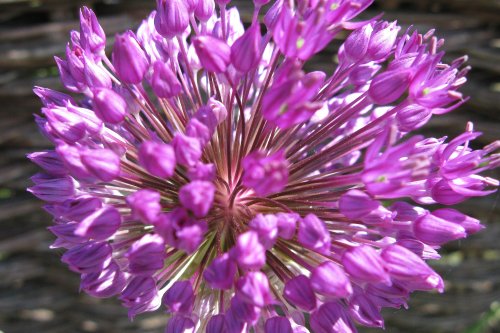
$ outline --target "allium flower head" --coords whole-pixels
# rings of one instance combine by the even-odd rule
[[[52,247],[67,249],[61,260],[82,276],[81,289],[96,297],[119,297],[131,317],[161,308],[171,316],[165,332],[317,332],[355,332],[355,324],[383,328],[382,307],[403,307],[414,290],[443,290],[443,280],[424,261],[439,258],[437,250],[446,242],[462,238],[483,228],[477,220],[449,207],[430,210],[427,205],[453,205],[469,198],[491,194],[499,182],[480,174],[499,165],[498,141],[476,151],[469,143],[480,135],[468,123],[464,133],[453,139],[416,136],[410,133],[424,125],[432,115],[450,112],[466,100],[458,90],[466,80],[465,57],[443,64],[442,41],[429,32],[422,34],[411,29],[403,33],[396,22],[377,21],[353,22],[354,18],[371,4],[372,0],[274,1],[261,13],[269,1],[256,1],[252,24],[245,30],[236,8],[229,8],[229,0],[157,0],[157,8],[136,31],[116,35],[110,61],[104,50],[106,37],[91,9],[82,8],[80,32],[73,32],[65,59],[56,58],[63,85],[79,98],[40,87],[34,89],[45,105],[36,120],[42,133],[54,143],[55,149],[28,155],[44,171],[32,177],[30,192],[47,203],[46,210],[54,216],[55,225],[49,228],[58,237]],[[339,63],[328,73],[306,71],[305,63],[321,50],[343,29],[353,30],[338,52]]]

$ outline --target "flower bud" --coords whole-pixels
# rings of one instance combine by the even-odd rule
[[[214,0],[198,0],[198,4],[195,9],[194,13],[195,15],[200,21],[205,22],[209,20],[212,16],[214,12],[215,8]]]
[[[161,98],[170,98],[178,95],[181,91],[182,87],[177,78],[175,74],[168,65],[160,61],[156,61],[153,66],[153,72],[151,80],[151,86],[156,95]]]
[[[176,161],[180,164],[187,166],[193,166],[197,164],[201,157],[202,153],[202,148],[200,143],[198,139],[190,137],[180,133],[177,133],[173,139],[172,143],[176,157]]]
[[[269,288],[269,282],[266,275],[259,271],[255,272],[249,272],[239,279],[236,284],[236,288],[238,295],[243,302],[247,302],[259,307],[263,307],[272,303],[273,299],[271,292]]]
[[[278,332],[283,333],[293,333],[292,326],[291,328],[290,320],[284,317],[279,316],[278,316],[267,319],[265,325],[265,333],[274,333]]]
[[[102,53],[104,51],[106,44],[106,37],[104,31],[100,25],[95,14],[92,10],[87,7],[83,7],[80,11],[80,43],[83,48],[88,50],[97,55]]]
[[[107,205],[91,214],[81,221],[75,231],[75,235],[99,241],[108,239],[110,237],[117,231],[121,224],[121,215],[115,207]]]
[[[172,177],[175,171],[176,163],[175,152],[171,145],[153,141],[144,141],[139,148],[139,162],[149,173],[157,177],[164,178],[164,179]]]
[[[447,221],[455,223],[463,227],[468,234],[472,234],[477,232],[483,229],[485,226],[481,225],[479,220],[466,215],[457,210],[450,208],[442,208],[433,211],[432,215]]]
[[[159,296],[156,282],[152,277],[146,276],[135,276],[130,279],[126,288],[122,292],[120,299],[125,307],[129,308],[128,314],[130,319],[134,318],[137,314],[158,309],[161,304],[161,299]]]
[[[231,60],[231,49],[225,41],[211,36],[197,36],[192,41],[201,64],[207,72],[221,73],[225,72]]]
[[[191,118],[193,119],[190,119],[186,127],[186,134],[190,137],[198,139],[200,143],[200,145],[204,147],[210,140],[213,134],[213,133],[206,124],[202,122],[196,118]]]
[[[359,245],[345,252],[342,257],[342,263],[346,272],[353,277],[366,282],[375,283],[383,283],[387,285],[391,285],[390,277],[386,271],[383,260],[381,258],[379,253],[371,247],[366,245]]]
[[[385,59],[390,53],[393,48],[395,42],[399,31],[400,27],[394,22],[389,23],[384,21],[379,23],[375,25],[369,44],[367,55],[371,61],[379,61]]]
[[[274,214],[270,214],[262,215],[264,214],[259,214],[250,221],[248,226],[252,230],[256,231],[259,236],[259,240],[262,245],[267,249],[272,248],[277,239],[278,235],[278,223],[277,218]]]
[[[88,273],[99,272],[109,265],[111,261],[112,247],[106,242],[99,242],[92,241],[76,246],[70,249],[63,255],[61,260],[68,265],[71,270],[80,273]]]
[[[149,67],[149,61],[137,40],[135,35],[132,31],[128,31],[123,34],[116,35],[116,37],[112,55],[113,65],[120,79],[124,82],[130,84],[136,84],[140,83]]]
[[[231,63],[237,70],[243,73],[247,73],[256,68],[260,61],[261,57],[261,36],[259,23],[255,22],[245,32],[242,36],[235,41],[231,47]]]
[[[192,286],[190,281],[185,280],[175,282],[167,291],[164,295],[162,299],[163,304],[172,312],[177,313],[190,314],[192,310],[194,303],[194,295]]]
[[[401,131],[408,132],[412,131],[421,127],[426,124],[432,115],[432,110],[428,108],[423,107],[417,104],[411,104],[399,110],[396,115],[397,124]]]
[[[75,92],[79,92],[84,90],[85,86],[75,80],[72,75],[69,68],[68,62],[58,57],[54,57],[57,66],[59,71],[60,80],[64,87],[70,91]]]
[[[107,298],[120,293],[125,287],[127,282],[124,274],[120,270],[117,264],[113,260],[105,269],[100,272],[82,274],[80,286],[80,289],[84,291],[91,296],[99,298]]]
[[[231,259],[227,253],[223,253],[220,257],[214,259],[210,265],[205,269],[203,276],[205,280],[211,288],[218,289],[229,289],[232,287],[237,267],[235,262]]]
[[[110,89],[105,88],[101,88],[94,91],[94,95],[93,100],[94,111],[99,118],[105,122],[113,124],[119,124],[124,120],[127,113],[127,104],[123,97],[117,93]]]
[[[99,88],[105,88],[112,89],[112,82],[111,77],[109,74],[102,66],[87,58],[86,57],[84,65],[85,82],[88,87]]]
[[[115,179],[119,176],[120,172],[120,158],[112,150],[106,149],[89,149],[82,152],[81,157],[82,162],[87,169],[97,178],[105,182],[111,181]]]
[[[329,253],[331,245],[331,238],[329,233],[326,228],[325,223],[321,220],[314,214],[309,214],[303,218],[299,224],[298,237],[298,241],[303,245],[308,248],[321,253]]]
[[[163,240],[158,234],[146,234],[138,240],[133,243],[125,255],[129,262],[128,269],[129,272],[136,275],[152,275],[164,266],[165,250],[165,245]]]
[[[284,152],[280,151],[268,156],[267,157],[264,151],[257,151],[246,156],[243,160],[242,164],[244,172],[243,175],[243,185],[244,185],[253,189],[258,196],[267,196],[281,191],[286,185],[288,181],[288,163],[284,156]]]
[[[171,317],[167,324],[165,331],[165,333],[195,333],[195,325],[194,323],[190,318],[178,315],[174,315],[176,316]]]
[[[180,36],[189,26],[189,13],[186,2],[182,0],[157,0],[157,12],[154,20],[154,24],[157,31],[162,36],[170,39],[176,36]]]
[[[408,88],[410,83],[410,70],[390,70],[377,75],[372,81],[368,93],[375,104],[382,105],[389,104],[395,101],[403,95]]]
[[[230,332],[244,332],[239,329],[235,331],[231,329],[232,320],[242,323],[248,323],[251,325],[255,324],[258,320],[261,312],[261,308],[251,303],[243,301],[240,297],[239,294],[235,294],[231,300],[231,305],[230,310],[226,314],[226,318],[229,319],[228,322],[230,328]],[[234,318],[227,318],[232,317]]]
[[[65,166],[63,160],[61,159],[56,151],[45,151],[43,152],[37,152],[26,155],[30,160],[45,170],[49,174],[55,176],[65,176],[68,172]]]
[[[35,187],[34,185],[27,190],[40,199],[49,202],[63,202],[72,197],[75,193],[75,184],[71,178],[72,177],[68,177],[54,178],[45,174],[37,174],[30,179],[35,183]]]
[[[265,265],[266,260],[265,249],[260,243],[258,239],[258,234],[254,231],[248,231],[239,235],[235,245],[230,251],[230,257],[243,269],[259,269]]]
[[[320,306],[319,309],[311,314],[311,321],[310,319],[311,327],[314,332],[322,332],[320,333],[332,332],[353,333],[357,332],[356,328],[349,318],[344,308],[337,302],[327,302]]]
[[[371,24],[367,24],[362,27],[353,31],[346,40],[344,44],[344,48],[345,54],[349,57],[352,62],[356,62],[361,60],[365,57],[370,41],[371,36],[373,32],[373,27]]]
[[[362,294],[355,294],[349,301],[349,312],[352,318],[362,325],[370,327],[376,327],[383,328],[384,324],[384,321],[380,313],[380,308],[372,302],[369,298]]]
[[[228,333],[227,323],[224,315],[223,314],[219,314],[211,317],[207,324],[206,331],[206,333]]]
[[[210,182],[204,181],[200,181],[196,180],[191,182],[188,184],[181,187],[179,194],[179,199],[182,205],[186,208],[192,211],[195,216],[199,218],[206,216],[212,206],[214,198],[215,190],[214,185]]]
[[[136,219],[140,219],[143,223],[151,223],[155,222],[157,218],[161,211],[160,197],[160,193],[156,191],[147,189],[143,189],[137,191],[134,193],[127,196],[126,199],[127,205],[131,208],[132,212],[132,217]]]
[[[448,242],[454,240],[466,237],[467,234],[464,228],[460,225],[443,219],[428,213],[418,219],[414,222],[413,229],[416,238],[425,243],[438,246]]]
[[[327,296],[332,297],[345,298],[352,294],[353,290],[349,279],[342,268],[338,265],[328,261],[321,264],[314,269],[311,274],[311,285],[315,292]]]
[[[287,281],[284,288],[283,295],[287,301],[305,311],[310,312],[316,308],[316,297],[312,288],[310,279],[303,275],[299,275]]]
[[[297,223],[300,219],[299,215],[295,213],[276,213],[278,232],[278,236],[284,239],[292,239],[295,234],[297,227]]]

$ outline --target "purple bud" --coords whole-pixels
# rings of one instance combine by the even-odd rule
[[[174,173],[176,165],[175,152],[171,145],[154,141],[144,141],[139,148],[139,162],[148,172],[154,176],[162,178],[170,178]]]
[[[82,274],[80,286],[80,289],[85,291],[88,294],[94,297],[101,298],[107,298],[118,294],[123,291],[126,285],[126,279],[124,274],[120,270],[117,264],[113,260],[107,267],[100,272]]]
[[[106,88],[102,88],[94,91],[94,95],[93,100],[94,111],[99,118],[105,122],[113,124],[119,124],[124,120],[127,113],[127,104],[123,97],[112,90]]]
[[[56,151],[47,151],[43,152],[37,152],[26,155],[30,160],[45,170],[49,174],[53,176],[65,176],[68,172],[63,162]]]
[[[261,151],[257,151],[248,155],[243,159],[242,164],[244,172],[243,177],[243,185],[244,185],[253,189],[258,196],[267,196],[279,192],[284,189],[288,181],[289,170],[288,169],[288,164],[283,151],[279,151],[267,157],[265,152]]]
[[[167,38],[172,38],[176,36],[180,36],[189,26],[189,12],[185,2],[181,0],[157,0],[157,12],[154,21],[155,28],[160,35]]]
[[[82,91],[85,87],[74,79],[69,67],[68,62],[58,57],[54,57],[54,59],[58,68],[59,72],[60,79],[65,88],[73,92],[78,92]]]
[[[208,181],[212,181],[215,177],[216,172],[215,167],[215,165],[211,163],[207,164],[205,164],[200,162],[191,167],[188,170],[188,176],[191,181],[197,180]]]
[[[57,238],[55,242],[51,244],[50,248],[64,248],[68,249],[73,248],[76,244],[80,244],[86,242],[87,240],[79,236],[75,235],[75,230],[78,226],[78,222],[69,222],[67,223],[57,224],[48,228]]]
[[[183,186],[180,190],[179,195],[179,199],[183,206],[188,209],[192,211],[196,217],[200,218],[206,216],[211,208],[213,203],[215,191],[215,187],[211,182],[205,181],[193,181],[188,184]]]
[[[260,26],[258,22],[254,22],[249,29],[247,29],[243,35],[235,41],[231,47],[231,62],[237,70],[243,73],[247,73],[256,68],[260,61],[262,52],[261,51],[261,39]]]
[[[47,88],[35,86],[33,91],[41,100],[45,107],[53,105],[59,106],[66,105],[67,102],[75,103],[72,97],[66,94]]]
[[[396,22],[389,23],[384,21],[376,24],[372,33],[367,54],[370,60],[375,61],[379,61],[385,59],[389,55],[392,50],[398,34],[400,27],[396,25]]]
[[[328,302],[320,306],[319,309],[311,314],[311,327],[315,333],[329,333],[333,332],[346,333],[356,333],[357,331],[353,324],[347,315],[344,309],[339,303],[335,302]]]
[[[225,41],[211,36],[197,36],[192,41],[202,66],[203,66],[207,72],[221,73],[225,72],[231,60],[231,49]]]
[[[184,2],[189,12],[189,13],[193,13],[195,9],[198,5],[199,0],[184,0]]]
[[[384,321],[380,313],[379,307],[374,304],[369,298],[361,294],[355,294],[349,301],[349,312],[352,318],[362,325],[369,327],[377,327],[384,328]]]
[[[150,276],[158,270],[164,267],[165,249],[163,238],[155,234],[146,234],[138,240],[133,243],[125,255],[129,262],[128,269],[129,272],[136,275],[148,275]]]
[[[81,160],[84,166],[97,178],[105,182],[111,181],[117,178],[120,174],[120,157],[115,154],[112,150],[106,149],[96,149],[90,150],[91,149],[81,152]]]
[[[283,295],[287,301],[305,311],[310,312],[316,308],[316,297],[312,288],[310,279],[303,275],[299,275],[287,281],[284,288]]]
[[[115,207],[107,205],[96,211],[81,221],[75,231],[75,235],[99,241],[105,240],[113,235],[117,231],[121,224],[121,215]]]
[[[86,58],[84,65],[85,82],[88,87],[99,88],[105,88],[112,89],[112,82],[111,77],[107,71],[100,65],[94,62],[93,60]]]
[[[231,258],[237,262],[239,267],[243,269],[259,269],[264,266],[266,261],[266,256],[265,249],[260,243],[258,238],[258,234],[254,231],[248,231],[244,233],[239,235],[235,246],[231,249],[230,254]]]
[[[249,228],[255,231],[259,236],[259,240],[262,245],[267,249],[272,248],[277,239],[278,235],[278,221],[276,216],[272,214],[268,214],[264,215],[263,214],[259,214],[249,222]]]
[[[207,324],[206,331],[206,333],[229,333],[226,320],[224,315],[223,314],[219,314],[211,317]]]
[[[396,244],[404,247],[417,255],[421,258],[425,260],[433,259],[436,260],[441,258],[438,252],[432,247],[418,240],[414,239],[401,239],[396,242]]]
[[[292,326],[291,328],[290,320],[284,317],[276,316],[278,317],[273,317],[268,319],[265,324],[265,333],[293,333]]]
[[[353,31],[345,41],[344,46],[345,53],[350,59],[353,62],[361,61],[365,56],[368,50],[368,48],[373,31],[373,27],[371,24],[367,24],[362,27]]]
[[[441,277],[428,266],[421,258],[411,251],[399,245],[392,245],[387,247],[382,251],[381,256],[385,261],[385,266],[392,277],[401,280],[408,280],[412,282],[416,282],[420,285],[427,285],[426,290],[435,289],[442,292],[444,287]]]
[[[170,98],[178,95],[181,91],[182,87],[175,74],[169,66],[165,63],[160,61],[156,61],[153,66],[153,71],[150,83],[153,90],[158,97],[163,98]]]
[[[69,220],[81,221],[88,216],[94,212],[102,207],[102,202],[99,198],[88,196],[80,196],[82,197],[72,198],[56,206],[53,213],[54,217],[58,218],[63,217]]]
[[[174,138],[172,142],[176,157],[177,163],[187,166],[195,166],[200,159],[202,155],[202,148],[200,142],[196,138],[192,138],[181,133],[177,133]]]
[[[161,299],[159,296],[155,280],[151,277],[145,276],[133,276],[130,280],[127,286],[120,296],[120,299],[125,307],[129,308],[128,315],[131,320],[137,314],[149,311],[153,311],[159,308],[161,304]]]
[[[86,243],[76,246],[68,250],[62,257],[62,262],[68,264],[70,269],[79,273],[88,273],[99,272],[109,265],[111,261],[112,247],[106,242],[97,242],[91,241]]]
[[[163,304],[173,313],[177,313],[190,314],[192,311],[195,297],[191,283],[186,280],[184,281],[178,281],[173,284],[167,291],[164,295],[162,299]]]
[[[214,259],[210,265],[204,270],[203,278],[204,278],[211,288],[218,289],[229,289],[232,287],[237,267],[235,262],[231,259],[227,253],[223,253],[220,257]]]
[[[27,190],[40,199],[49,202],[63,202],[72,197],[75,193],[75,184],[72,178],[70,177],[53,178],[45,174],[37,174],[30,179],[36,184]]]
[[[204,124],[209,130],[211,136],[216,129],[216,128],[221,121],[219,120],[218,116],[215,111],[217,111],[224,113],[223,117],[225,119],[227,114],[227,110],[223,106],[222,112],[219,107],[218,101],[214,100],[209,106],[203,106],[197,111],[195,115],[195,119]]]
[[[352,294],[353,290],[349,279],[342,268],[338,265],[332,262],[327,261],[316,267],[311,273],[311,284],[314,291],[320,294],[331,297],[345,298]]]
[[[397,124],[401,131],[409,132],[419,128],[426,124],[432,115],[432,110],[428,108],[423,107],[417,104],[411,104],[404,107],[397,112],[396,116]]]
[[[209,20],[212,16],[215,9],[215,7],[214,0],[198,0],[198,3],[195,9],[194,13],[195,15],[200,21],[205,22]]]
[[[284,239],[291,239],[294,237],[297,227],[297,223],[300,219],[299,215],[295,213],[276,213],[277,220],[278,232],[278,236]]]
[[[227,110],[224,104],[217,100],[213,97],[211,97],[208,102],[208,106],[210,107],[215,118],[218,124],[222,123],[227,117]],[[198,114],[200,111],[199,109]]]
[[[239,279],[236,284],[236,288],[238,295],[242,301],[255,305],[259,307],[263,307],[272,303],[273,299],[271,292],[269,288],[269,283],[267,277],[264,273],[258,271],[256,272],[249,272]]]
[[[383,283],[390,286],[392,283],[389,275],[386,271],[383,260],[378,252],[370,246],[365,245],[361,245],[350,249],[343,254],[342,259],[342,263],[346,272],[353,277],[362,281],[373,283]]]
[[[140,220],[146,223],[151,223],[155,222],[162,209],[160,202],[160,193],[156,191],[147,189],[143,189],[137,191],[134,193],[127,196],[126,199],[127,204],[132,210],[132,217]]]
[[[59,137],[63,140],[69,143],[73,143],[78,141],[84,137],[86,133],[86,128],[85,124],[81,118],[77,115],[68,111],[68,109],[63,107],[53,107],[51,108],[43,108],[42,110],[43,114],[47,117],[48,124],[53,132]]]
[[[234,316],[234,319],[239,322],[244,322],[248,323],[252,325],[258,321],[261,312],[261,308],[251,303],[246,302],[241,299],[237,293],[231,300],[231,307],[228,316]],[[228,321],[229,326],[231,326],[231,320]],[[233,331],[230,327],[229,332],[233,332]],[[239,332],[239,330],[235,332]]]
[[[201,146],[205,146],[210,140],[212,136],[213,133],[206,124],[203,123],[199,120],[195,118],[191,118],[193,119],[190,119],[186,128],[186,134],[190,137],[198,139],[200,142]]]
[[[313,214],[309,214],[301,220],[299,224],[298,235],[298,240],[301,244],[310,249],[322,253],[327,254],[330,252],[331,242],[331,238],[329,232],[326,227],[324,222],[317,217],[317,216]]]
[[[89,50],[93,53],[97,55],[104,51],[106,44],[106,37],[104,32],[102,28],[99,23],[95,14],[92,10],[87,7],[83,7],[80,11],[80,42],[83,48]]]
[[[195,324],[190,318],[179,315],[174,315],[176,316],[171,317],[167,324],[166,328],[165,333],[195,333]]]
[[[135,35],[132,31],[128,31],[123,34],[116,35],[114,47],[113,48],[112,59],[114,67],[120,79],[124,82],[130,84],[136,84],[140,83],[149,67],[149,61],[137,40]]]
[[[413,229],[416,238],[425,243],[430,245],[434,245],[438,246],[454,240],[466,237],[467,234],[464,228],[460,225],[443,219],[428,213],[418,219],[414,222]]]
[[[350,219],[359,219],[367,215],[372,211],[378,208],[381,204],[376,200],[372,199],[367,193],[359,190],[350,190],[344,194],[340,197],[339,204],[339,209],[341,213],[345,216]]]
[[[184,226],[178,229],[175,234],[176,239],[175,245],[177,248],[185,251],[188,253],[192,253],[197,250],[200,245],[204,240],[204,236],[208,228],[206,221],[194,221],[193,219],[194,223]]]
[[[402,96],[404,92],[408,89],[410,82],[411,75],[409,70],[390,70],[377,75],[372,81],[368,93],[374,103],[380,105],[384,105],[392,103]]]
[[[479,223],[481,222],[476,219],[466,215],[454,209],[450,208],[443,208],[435,210],[431,214],[435,216],[444,220],[455,223],[463,227],[468,234],[472,234],[481,230],[485,227]]]

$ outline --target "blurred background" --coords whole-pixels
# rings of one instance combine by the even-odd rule
[[[78,292],[79,277],[60,263],[61,251],[48,250],[53,237],[46,229],[51,218],[40,209],[41,204],[24,190],[30,183],[28,178],[38,170],[24,158],[27,153],[48,148],[48,143],[38,132],[33,120],[33,114],[38,112],[41,105],[32,92],[33,85],[62,89],[52,55],[63,53],[70,29],[78,29],[78,8],[85,4],[95,10],[110,40],[115,33],[137,25],[155,6],[155,0],[0,0],[0,333],[39,333],[96,332],[101,333],[164,332],[165,315],[160,312],[138,316],[133,323],[128,321],[125,309],[115,300],[96,300]],[[473,120],[476,129],[485,134],[476,141],[477,148],[500,137],[500,0],[376,0],[364,19],[384,11],[386,20],[398,20],[404,27],[413,24],[422,31],[437,27],[437,35],[446,38],[447,61],[467,53],[470,57],[469,64],[474,67],[462,92],[472,98],[469,103],[451,114],[434,118],[425,131],[426,135],[442,136],[446,134],[454,136],[464,129],[467,120]],[[487,226],[486,230],[466,240],[452,243],[443,250],[443,259],[433,265],[445,278],[447,286],[446,294],[416,293],[411,301],[409,310],[390,310],[385,312],[387,333],[407,332],[446,333],[458,332],[473,333],[500,332],[500,207],[498,194],[483,199],[470,201],[462,205],[462,211],[482,220]],[[333,69],[333,57],[342,37],[316,58],[312,68]],[[251,19],[252,0],[231,2],[243,9],[243,20]],[[360,332],[374,332],[378,330],[361,329]],[[500,178],[499,170],[490,176]]]

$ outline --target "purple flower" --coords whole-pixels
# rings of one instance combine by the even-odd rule
[[[139,149],[139,162],[150,174],[162,178],[170,178],[174,173],[176,164],[175,153],[171,145],[153,141],[147,141],[142,143]]]
[[[406,308],[411,291],[444,290],[443,279],[425,263],[430,259],[439,259],[438,247],[484,228],[478,220],[451,207],[457,203],[493,193],[500,182],[481,173],[499,167],[499,141],[478,149],[471,142],[481,135],[470,122],[456,139],[430,138],[412,134],[435,116],[451,112],[468,99],[459,92],[468,70],[463,56],[446,65],[441,41],[430,32],[422,35],[410,28],[404,34],[395,21],[352,21],[374,1],[370,0],[285,1],[253,0],[254,16],[246,29],[237,8],[227,8],[230,0],[156,0],[156,8],[136,30],[117,35],[112,48],[106,50],[106,36],[93,11],[84,7],[80,13],[80,31],[72,31],[63,59],[55,57],[62,83],[73,95],[38,87],[34,89],[44,106],[34,119],[41,132],[56,148],[27,156],[44,171],[32,177],[33,186],[27,190],[48,203],[43,208],[53,216],[55,224],[48,229],[57,237],[51,247],[65,250],[62,261],[81,276],[81,289],[94,297],[118,296],[130,317],[165,306],[170,316],[165,332],[243,333],[256,331],[268,333],[306,333],[355,332],[354,323],[370,327],[384,327],[382,308]],[[329,73],[309,70],[308,60],[322,50],[344,29],[353,30],[338,50],[338,65]],[[262,22],[266,25],[266,35],[261,35]]]
[[[284,159],[284,153],[280,152],[267,156],[263,151],[259,151],[246,156],[242,162],[244,170],[243,180],[243,184],[248,187],[253,188],[256,193],[261,196],[266,196],[281,191],[286,186],[288,179],[288,162]]]

